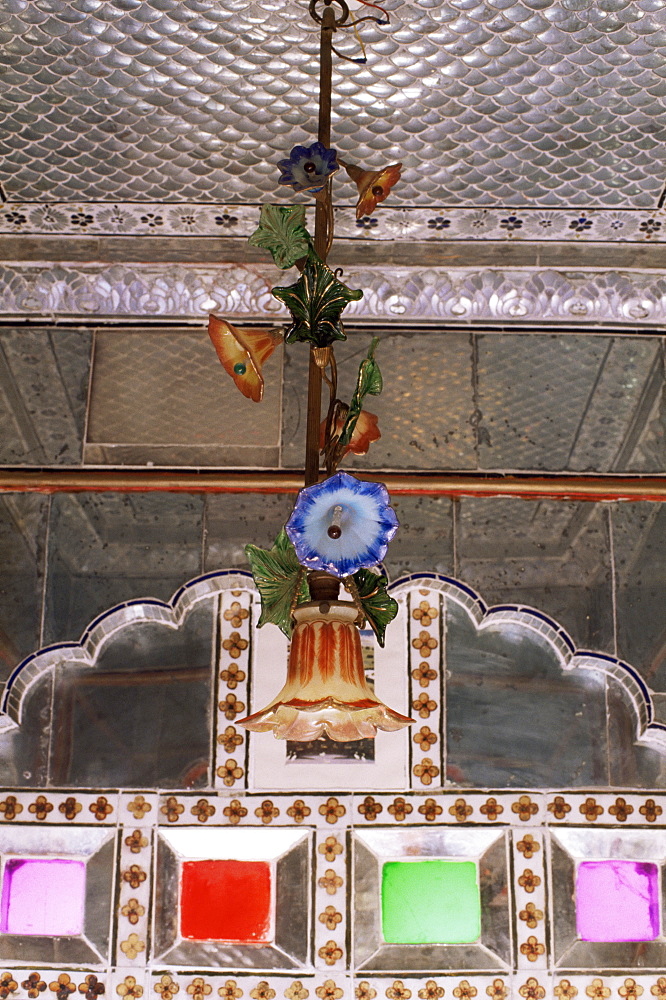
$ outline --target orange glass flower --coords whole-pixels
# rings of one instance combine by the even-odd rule
[[[263,396],[264,384],[261,372],[263,365],[273,352],[281,338],[281,333],[265,329],[251,328],[237,328],[226,321],[211,314],[209,318],[208,332],[219,359],[226,371],[234,381],[241,393],[255,402],[260,402]]]
[[[386,167],[378,171],[365,170],[353,164],[348,164],[339,160],[352,180],[356,183],[359,195],[356,210],[357,219],[371,215],[378,203],[382,202],[388,195],[401,176],[402,163],[397,163]]]
[[[360,414],[350,441],[343,453],[343,457],[349,452],[358,455],[366,454],[371,443],[379,439],[381,435],[378,425],[378,417],[366,410],[361,410]],[[341,434],[345,418],[339,415],[331,431],[334,436]],[[320,448],[324,447],[325,442],[326,420],[320,426]]]
[[[296,623],[292,638],[287,670],[287,681],[277,697],[261,710],[236,723],[256,732],[272,731],[276,738],[303,742],[326,733],[337,742],[376,737],[376,730],[395,731],[409,725],[413,720],[394,711],[377,699],[365,678],[359,633],[355,622],[359,612],[353,603],[340,601],[322,603],[316,601],[298,606],[293,613]]]

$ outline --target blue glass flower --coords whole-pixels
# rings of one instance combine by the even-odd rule
[[[315,142],[309,147],[295,146],[290,153],[289,158],[279,161],[278,165],[282,173],[279,179],[280,184],[291,186],[296,192],[306,191],[315,193],[323,189],[330,175],[339,169],[336,150],[327,148],[319,142]]]
[[[286,525],[286,531],[296,551],[300,563],[308,569],[325,571],[339,577],[352,575],[362,567],[373,567],[384,558],[390,541],[398,527],[397,517],[390,505],[388,492],[382,484],[362,481],[344,472],[338,472],[330,478],[301,490],[294,509]]]

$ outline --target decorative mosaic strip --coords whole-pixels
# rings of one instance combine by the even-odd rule
[[[90,973],[75,968],[64,972],[62,967],[57,969],[39,968],[33,971],[30,966],[25,966],[8,971],[6,966],[0,965],[0,995],[3,999],[9,997],[34,999],[40,996],[52,1000],[65,1000],[74,996],[78,1000],[97,1000],[101,996],[108,993],[107,977],[102,972]]]
[[[315,867],[314,963],[317,967],[336,969],[344,967],[346,948],[347,910],[348,884],[346,821],[346,806],[338,799],[329,798],[323,806],[328,828],[318,828],[315,839]]]
[[[245,716],[249,711],[249,679],[253,607],[251,593],[246,590],[225,591],[221,596],[220,615],[220,644],[218,660],[217,717],[214,758],[215,786],[220,789],[243,788],[247,786],[247,736],[245,731],[234,724],[237,718]]]
[[[666,998],[666,975],[632,973],[632,975],[596,975],[589,973],[582,975],[571,975],[565,978],[556,977],[553,983],[553,995],[559,1000],[572,1000],[577,996],[582,1000],[606,1000],[618,998],[622,1000],[636,1000],[640,997],[649,1000],[653,998]]]
[[[313,975],[306,973],[302,975],[248,974],[241,971],[222,975],[208,974],[200,975],[184,974],[171,971],[154,974],[147,987],[149,994],[156,995],[163,1000],[172,1000],[177,995],[194,1000],[204,1000],[207,996],[214,1000],[218,995],[225,1000],[283,1000],[339,1000],[353,996],[353,990],[349,978],[334,973]]]
[[[577,208],[539,209],[502,207],[489,209],[454,207],[428,208],[402,208],[380,207],[372,216],[357,220],[354,207],[341,206],[335,209],[335,233],[338,238],[444,241],[454,239],[462,240],[590,242],[666,242],[666,216],[657,210],[608,210]],[[149,203],[40,203],[6,202],[0,212],[0,233],[28,235],[87,235],[232,236],[249,236],[258,224],[259,206],[253,204]]]
[[[410,782],[412,788],[426,790],[429,786],[442,787],[445,776],[445,739],[442,726],[443,708],[444,635],[442,594],[428,589],[412,590],[407,596],[410,693],[409,697],[411,714],[417,720],[411,731],[409,760]]]
[[[543,834],[539,827],[530,827],[523,830],[512,830],[513,889],[517,919],[516,965],[521,969],[544,969],[548,963],[545,923],[546,908],[545,857]],[[536,803],[529,801],[530,797],[525,794],[515,803],[526,813],[533,808],[537,812]]]
[[[49,791],[42,793],[34,791],[13,791],[0,794],[0,822],[38,823],[68,825],[96,824],[115,825],[118,819],[118,793],[113,791],[94,793],[65,792]]]
[[[537,269],[493,270],[387,267],[350,268],[344,279],[352,286],[364,288],[364,297],[348,307],[348,320],[372,318],[448,322],[504,323],[545,321],[577,326],[606,322],[621,323],[633,327],[662,328],[666,320],[666,276],[649,272],[597,270],[574,272]],[[0,315],[8,318],[25,316],[191,318],[203,320],[211,310],[230,317],[281,321],[286,315],[270,293],[281,273],[269,266],[140,264],[48,264],[4,264],[0,269],[0,280],[3,290]]]
[[[573,793],[563,792],[557,794],[551,793],[548,797],[547,808],[547,823],[554,825],[566,824],[573,825],[639,825],[666,826],[666,796],[659,794],[652,795],[628,792],[622,793]]]
[[[117,936],[115,944],[115,965],[131,967],[144,966],[148,957],[152,874],[152,844],[153,832],[151,828],[142,826],[139,819],[134,826],[128,825],[121,832],[120,844]],[[142,812],[143,806],[134,798],[134,812]]]

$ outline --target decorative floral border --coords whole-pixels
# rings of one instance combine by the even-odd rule
[[[651,272],[592,269],[581,271],[547,270],[542,269],[369,267],[353,267],[344,280],[364,290],[364,297],[348,306],[348,320],[373,320],[410,322],[530,324],[539,322],[581,327],[591,324],[620,324],[628,328],[662,329],[666,321],[666,275]],[[0,318],[67,318],[82,321],[128,318],[157,321],[167,318],[205,320],[211,310],[231,318],[277,323],[285,321],[286,313],[270,291],[279,279],[279,271],[267,265],[83,264],[58,264],[6,263],[0,266],[0,284],[3,289]]]
[[[456,207],[424,208],[417,207],[401,208],[380,207],[372,216],[356,220],[355,208],[343,206],[335,209],[336,237],[347,239],[446,241],[452,239],[478,241],[617,242],[666,243],[666,215],[658,210],[547,209],[506,207],[483,209]],[[223,236],[249,236],[257,226],[259,206],[254,204],[151,203],[36,203],[8,202],[0,206],[0,234],[79,236],[96,235]]]

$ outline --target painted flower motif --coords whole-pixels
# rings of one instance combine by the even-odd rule
[[[390,541],[399,527],[397,518],[389,503],[388,493],[382,484],[362,481],[342,471],[326,479],[300,491],[293,511],[286,525],[286,531],[296,551],[300,563],[308,569],[322,570],[339,577],[349,576],[362,567],[372,568],[384,558]],[[337,520],[340,532],[338,537],[330,537],[329,532],[336,507],[342,508]]]
[[[379,429],[377,416],[362,408],[350,441],[341,454],[341,458],[350,452],[357,455],[365,455],[368,451],[370,444],[382,437]],[[341,413],[333,425],[331,432],[332,437],[339,437],[342,431],[345,417]],[[326,419],[320,424],[320,447],[322,451],[325,445]]]
[[[212,993],[212,986],[205,981],[203,977],[195,977],[191,983],[186,988],[186,992],[195,1000],[201,1000]]]
[[[225,1000],[239,1000],[239,998],[243,996],[243,991],[237,984],[235,980],[230,979],[222,986],[218,988],[218,994]]]
[[[5,971],[0,977],[0,996],[1,1000],[4,1000],[18,989],[18,984],[14,979],[11,973]]]
[[[336,149],[327,149],[321,142],[316,142],[307,147],[297,145],[291,151],[288,158],[283,159],[278,162],[281,175],[277,183],[292,187],[295,191],[315,193],[321,191],[327,183],[330,176],[339,169]]]
[[[135,854],[140,852],[142,848],[146,847],[148,844],[148,839],[143,835],[141,831],[137,829],[125,838],[124,843],[129,848],[130,852]]]
[[[70,821],[75,819],[76,815],[82,811],[82,805],[73,797],[68,797],[59,806],[59,810],[64,816],[66,820]]]
[[[327,823],[335,823],[339,817],[340,818],[346,814],[346,808],[340,803],[336,797],[329,797],[326,802],[319,806],[319,814],[325,817]]]
[[[197,802],[190,810],[192,815],[196,816],[198,822],[204,823],[215,814],[216,810],[214,806],[208,802],[206,798],[200,798]]]
[[[311,810],[302,799],[297,799],[287,810],[287,815],[293,819],[295,823],[300,824],[311,814]]]
[[[511,215],[501,220],[499,226],[509,234],[523,227],[523,221],[518,217],[514,215]]]
[[[420,748],[422,752],[427,752],[437,741],[437,735],[431,730],[429,726],[422,726],[418,733],[413,736],[413,740]]]
[[[50,206],[46,206],[30,212],[29,215],[31,224],[47,231],[55,231],[64,229],[66,225],[67,221],[66,215]]]
[[[116,993],[123,998],[129,997],[133,1000],[139,1000],[143,995],[143,986],[137,984],[135,976],[126,976],[123,981],[116,986]]]
[[[338,912],[334,906],[328,905],[325,909],[319,916],[319,921],[324,924],[329,931],[335,931],[337,926],[342,920],[342,916],[340,912]]]
[[[552,813],[555,819],[561,820],[566,818],[566,815],[571,811],[571,807],[562,796],[557,795],[547,807],[548,811]]]
[[[319,853],[323,854],[325,858],[328,862],[333,862],[336,856],[342,854],[343,848],[335,836],[328,836],[324,842],[319,845],[318,849]]]
[[[249,611],[245,608],[242,607],[238,601],[234,601],[229,608],[226,609],[223,614],[223,618],[230,623],[233,628],[238,628],[242,626],[242,622],[249,617]]]
[[[45,820],[47,816],[53,809],[53,805],[48,801],[44,795],[39,795],[34,802],[28,806],[28,811],[33,814],[34,814],[37,820],[41,821]]]
[[[273,1000],[276,994],[266,981],[262,981],[258,983],[256,988],[250,992],[250,996],[255,1000]]]
[[[412,646],[419,651],[421,656],[425,657],[429,657],[432,650],[437,648],[438,644],[438,641],[426,631],[421,631],[418,636],[412,639]]]
[[[16,795],[8,795],[4,800],[0,802],[0,812],[5,820],[12,820],[23,811],[23,805],[17,801]]]
[[[459,1000],[472,1000],[477,994],[479,991],[466,980],[462,980],[458,986],[453,991],[453,995]]]
[[[174,982],[171,976],[167,974],[161,976],[160,980],[154,985],[154,991],[162,997],[162,1000],[169,1000],[178,993],[180,988],[177,982]]]
[[[526,905],[525,909],[519,912],[519,919],[525,922],[530,929],[533,929],[537,927],[539,921],[543,919],[543,912],[537,909],[534,903],[531,902]]]
[[[652,218],[640,222],[639,229],[641,233],[645,234],[646,238],[650,238],[655,233],[659,231],[662,227],[662,222]]]
[[[658,979],[656,983],[652,986],[650,991],[653,996],[657,997],[662,998],[666,997],[666,977],[663,976]]]
[[[645,819],[649,823],[654,823],[663,811],[662,807],[660,805],[656,804],[654,799],[648,798],[643,805],[639,808],[639,812]]]
[[[519,988],[520,995],[527,1000],[544,1000],[546,994],[544,989],[533,976],[527,979],[525,984]]]
[[[123,212],[115,205],[110,209],[106,209],[98,213],[98,221],[102,229],[109,229],[116,232],[126,230],[130,230],[135,222],[135,219],[131,213]]]
[[[146,801],[143,795],[136,795],[134,799],[128,805],[128,809],[137,820],[142,820],[146,813],[150,812],[152,808],[152,804]]]
[[[300,980],[295,980],[290,987],[285,990],[284,995],[288,1000],[305,1000],[309,995],[309,991],[305,988]]]
[[[318,885],[330,895],[334,895],[343,884],[343,878],[338,875],[334,870],[329,868],[325,872],[323,876],[319,878]]]
[[[577,233],[586,232],[592,227],[593,221],[588,218],[583,214],[569,223],[569,228]]]
[[[636,982],[634,978],[629,977],[624,980],[624,984],[618,990],[619,995],[625,999],[623,1000],[637,1000],[644,992],[644,988],[638,984]]]
[[[418,712],[419,716],[423,718],[428,718],[432,712],[436,711],[437,707],[437,703],[429,697],[426,693],[421,693],[419,697],[412,702],[412,706],[414,711]]]
[[[59,975],[57,980],[49,984],[49,990],[55,993],[56,1000],[68,1000],[71,993],[75,992],[76,986],[71,980],[70,975],[63,973]]]
[[[224,213],[214,217],[215,224],[224,228],[231,228],[238,223],[238,217],[232,215],[228,213]]]
[[[89,810],[97,821],[102,821],[113,812],[113,806],[110,804],[105,796],[99,796],[96,801],[89,805]]]
[[[618,822],[625,822],[629,816],[634,812],[634,807],[626,802],[626,800],[622,797],[617,797],[614,804],[609,807],[609,813],[614,816]]]
[[[497,802],[496,798],[492,797],[489,797],[484,804],[480,806],[480,810],[481,814],[486,816],[490,822],[497,820],[498,816],[502,814],[504,810],[503,806]]]
[[[243,742],[243,736],[232,726],[227,726],[223,733],[220,733],[217,738],[218,744],[222,745],[225,751],[230,754],[235,751],[236,747],[241,745]]]
[[[398,796],[394,800],[392,804],[388,806],[388,811],[398,823],[405,820],[407,816],[413,811],[413,806],[402,797]]]
[[[370,822],[374,821],[383,810],[382,804],[378,802],[371,796],[366,796],[363,801],[358,807],[358,811],[365,819],[365,820]]]
[[[390,1000],[408,1000],[412,996],[412,992],[409,988],[405,987],[403,982],[400,980],[395,980],[392,986],[386,990],[386,997]]]
[[[519,841],[516,845],[517,850],[523,855],[525,859],[530,859],[532,856],[540,851],[540,846],[538,842],[536,842],[531,834],[525,834],[522,840]]]
[[[468,816],[472,814],[473,810],[473,807],[467,803],[464,798],[457,798],[454,803],[449,809],[449,814],[455,817],[456,821],[462,823],[466,822]]]
[[[451,224],[451,220],[445,217],[437,216],[428,220],[427,224],[427,228],[438,231],[448,229]]]
[[[27,992],[27,996],[32,1000],[36,1000],[39,996],[39,994],[45,991],[47,987],[46,982],[41,979],[40,975],[36,972],[32,972],[25,981],[22,981],[21,985]]]
[[[518,884],[528,893],[532,893],[541,883],[541,878],[530,869],[526,868],[522,874],[518,879]]]
[[[424,987],[418,991],[419,1000],[441,1000],[445,992],[444,988],[438,985],[434,980],[431,979],[426,981],[426,983]]]
[[[146,880],[147,876],[146,872],[137,864],[134,864],[122,874],[123,881],[127,882],[133,889],[137,889]]]
[[[319,957],[323,959],[327,966],[333,965],[343,957],[342,949],[332,940],[328,940],[318,951]]]
[[[578,989],[567,979],[562,979],[554,988],[554,993],[558,1000],[572,1000],[578,993]]]
[[[515,815],[516,813],[521,821],[526,822],[534,815],[538,812],[538,805],[532,801],[529,795],[521,795],[517,802],[512,803],[511,810]]]
[[[245,680],[246,676],[245,672],[239,668],[238,664],[232,663],[220,673],[220,677],[226,684],[228,688],[235,689],[239,683],[241,683]]]
[[[611,994],[611,988],[604,986],[602,978],[594,978],[591,983],[586,989],[586,995],[594,1000],[606,1000]]]
[[[223,319],[212,314],[209,317],[208,333],[220,361],[225,370],[242,394],[255,402],[260,402],[263,396],[264,382],[261,370],[283,336],[277,331],[258,328],[237,328]]]
[[[245,709],[245,704],[237,699],[236,695],[232,693],[228,693],[225,698],[219,702],[219,708],[226,718],[232,721],[235,719],[236,715],[243,713]]]
[[[233,799],[223,810],[223,814],[229,821],[231,825],[236,825],[247,815],[248,811],[246,807],[237,799]],[[228,761],[227,764],[234,763],[235,765],[235,761]],[[233,784],[233,779],[228,783]]]
[[[140,222],[152,229],[163,225],[164,221],[163,217],[161,215],[153,213],[147,213],[144,215],[140,216]]]
[[[537,941],[537,937],[530,935],[525,942],[520,945],[521,954],[525,955],[531,962],[536,961],[539,956],[545,954],[545,946]]]
[[[229,758],[224,765],[220,765],[217,769],[217,775],[222,778],[225,785],[230,787],[243,776],[243,769],[237,763],[235,759]],[[226,809],[224,813],[226,816]]]
[[[161,806],[160,811],[167,818],[168,822],[173,823],[178,821],[179,817],[184,811],[184,806],[178,802],[176,796],[169,796],[164,805]]]
[[[361,981],[355,989],[355,995],[358,1000],[374,1000],[377,994],[375,989],[371,987],[367,981]]]
[[[130,898],[120,911],[121,915],[127,918],[132,925],[137,924],[141,916],[145,915],[145,907],[135,898]]]
[[[248,647],[248,640],[242,638],[238,632],[233,631],[228,638],[223,641],[222,645],[232,658],[236,659],[240,657],[241,653]]]
[[[433,607],[431,607],[428,601],[421,601],[418,607],[412,610],[412,617],[420,623],[425,628],[429,627],[437,617],[438,611]]]
[[[431,681],[437,679],[437,671],[432,668],[428,663],[422,661],[411,673],[412,678],[422,687],[428,687]]]
[[[261,821],[265,825],[270,824],[275,817],[276,819],[280,812],[279,808],[275,806],[271,800],[264,800],[259,807],[255,809],[254,813]]]
[[[603,814],[604,810],[602,806],[598,804],[593,797],[587,797],[584,803],[581,804],[578,811],[583,815],[588,822],[595,822],[598,817]]]
[[[427,757],[413,767],[413,774],[418,777],[423,785],[430,785],[434,779],[439,775],[439,768],[433,762],[431,758]]]
[[[434,822],[438,816],[442,814],[443,808],[432,798],[427,798],[423,804],[418,807],[418,812],[425,817],[427,822]]]
[[[384,201],[401,176],[402,163],[393,164],[376,171],[365,170],[353,164],[347,164],[341,160],[340,163],[345,169],[350,178],[356,183],[359,198],[356,207],[356,216],[358,220],[371,215],[379,203]]]
[[[486,994],[493,1000],[505,1000],[508,994],[508,990],[502,979],[496,978],[491,985],[486,988]]]
[[[337,986],[334,980],[329,979],[321,986],[315,989],[316,995],[322,1000],[339,1000],[343,995],[343,989]]]

